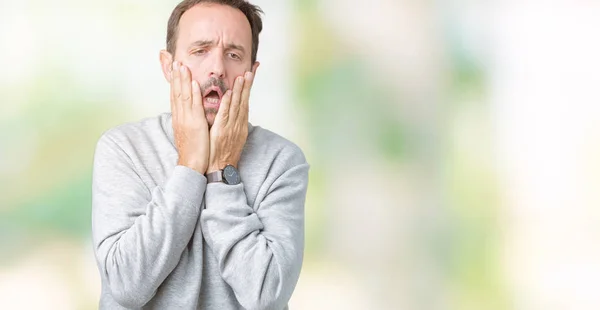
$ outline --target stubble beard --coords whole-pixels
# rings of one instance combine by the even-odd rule
[[[200,86],[201,94],[203,94],[202,100],[204,100],[204,93],[205,95],[207,89],[211,87],[216,86],[220,89],[221,93],[224,95],[227,90],[228,90],[223,80],[212,77],[206,81],[206,82],[201,85]],[[206,118],[207,116],[207,121],[210,129],[218,112],[218,109],[210,107],[209,108],[205,107],[204,110]],[[213,115],[212,121],[209,121],[209,115]]]

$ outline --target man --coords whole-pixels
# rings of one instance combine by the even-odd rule
[[[300,273],[304,242],[304,207],[309,167],[301,150],[294,144],[271,132],[248,123],[248,101],[253,80],[259,64],[256,60],[258,37],[262,27],[259,8],[241,0],[185,0],[175,8],[168,22],[167,49],[160,52],[162,71],[171,88],[171,113],[116,127],[104,133],[98,142],[94,159],[93,178],[92,229],[95,254],[102,281],[100,309],[286,309]]]

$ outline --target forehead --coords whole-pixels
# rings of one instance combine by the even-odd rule
[[[249,49],[252,41],[250,24],[246,17],[240,10],[226,5],[216,4],[198,4],[186,11],[182,16],[179,23],[178,36],[178,41],[177,45],[185,48],[190,43],[199,40],[214,40],[221,43],[232,43],[244,46]]]

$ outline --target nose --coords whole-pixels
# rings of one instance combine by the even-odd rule
[[[222,54],[223,53],[211,53],[212,55],[211,60],[210,77],[213,77],[217,79],[223,79],[225,78],[224,73],[225,75],[224,62],[224,58]]]

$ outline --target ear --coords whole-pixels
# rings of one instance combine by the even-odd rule
[[[252,72],[255,77],[257,69],[259,67],[260,63],[261,62],[256,61],[252,67]]]
[[[169,52],[165,50],[161,50],[160,53],[160,58],[161,68],[163,72],[163,74],[168,83],[170,83],[170,79],[172,69],[173,57]]]

